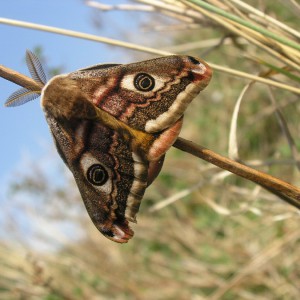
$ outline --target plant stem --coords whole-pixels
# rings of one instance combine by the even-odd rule
[[[284,181],[263,172],[259,171],[220,155],[206,148],[196,144],[192,142],[179,137],[176,141],[173,146],[181,150],[193,155],[239,176],[252,181],[260,185],[268,190],[273,193],[277,195],[285,201],[289,203],[299,209],[300,209],[300,189]]]
[[[11,69],[6,67],[2,65],[0,65],[0,77],[4,78],[27,89],[33,91],[37,91],[37,92],[42,90],[43,86],[41,83],[37,82],[31,78]]]
[[[295,49],[300,50],[300,46],[299,44],[285,38],[268,30],[244,20],[239,17],[229,13],[219,8],[201,0],[186,0],[193,3],[206,9],[207,10],[222,16],[233,21],[260,33],[273,39],[283,44]]]
[[[99,42],[105,43],[113,45],[130,49],[163,56],[175,54],[170,52],[152,48],[142,46],[135,44],[107,38],[75,31],[69,30],[48,26],[32,23],[9,19],[4,18],[0,18],[0,23],[9,25],[16,26],[49,32],[84,39]],[[209,64],[214,70],[226,73],[240,78],[244,78],[280,88],[299,94],[300,94],[300,89],[296,87],[272,80],[233,69],[232,68],[218,65],[208,62]]]
[[[196,144],[179,137],[176,141],[173,146],[179,149],[204,160],[239,176],[252,181],[262,186],[271,192],[277,195],[282,199],[300,210],[300,189],[286,182],[272,176],[249,167],[222,156],[208,149]],[[6,67],[0,65],[0,76],[19,85],[28,89],[38,92],[42,90],[42,84],[36,82],[32,79],[24,75]]]

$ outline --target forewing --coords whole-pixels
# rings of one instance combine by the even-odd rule
[[[81,89],[93,103],[119,120],[120,120],[135,129],[151,133],[159,132],[173,125],[183,114],[187,106],[198,93],[207,86],[211,77],[211,69],[206,63],[193,57],[183,56],[169,56],[131,64],[96,69],[96,68],[78,71],[70,74],[71,78],[78,80]]]

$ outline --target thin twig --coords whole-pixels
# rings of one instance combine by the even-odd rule
[[[232,160],[228,158],[222,156],[206,148],[186,140],[182,138],[178,138],[173,146],[181,150],[200,158],[205,160],[215,165],[239,176],[252,181],[260,185],[281,197],[283,200],[300,209],[300,189],[288,183],[270,175],[260,171],[253,169],[238,162]]]
[[[4,66],[5,65],[0,65],[0,77],[4,78],[19,85],[32,91],[39,91],[43,88],[43,84],[36,81],[31,78],[11,69]]]
[[[222,156],[208,149],[196,144],[179,137],[176,141],[173,146],[190,154],[205,160],[208,162],[237,175],[254,182],[264,187],[279,196],[283,200],[300,209],[300,189],[286,182],[272,176],[251,168]],[[0,65],[0,74],[2,77],[28,89],[38,91],[42,89],[42,86],[38,84],[32,79],[26,76],[8,68]]]

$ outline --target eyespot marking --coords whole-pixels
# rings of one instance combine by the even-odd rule
[[[155,86],[155,79],[150,75],[146,73],[140,73],[136,75],[134,79],[134,85],[137,90],[147,92],[153,90]]]
[[[87,176],[88,181],[92,184],[96,186],[101,186],[105,184],[107,182],[108,178],[108,174],[105,168],[100,164],[93,164],[88,168],[86,176]]]

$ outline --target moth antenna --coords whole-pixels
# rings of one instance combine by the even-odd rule
[[[21,88],[12,94],[11,95],[7,100],[5,103],[5,106],[8,107],[13,107],[22,105],[30,101],[35,99],[40,96],[40,91],[32,91],[25,88]]]
[[[26,50],[26,63],[30,72],[31,75],[34,80],[45,85],[47,81],[47,78],[44,71],[41,63],[39,59],[34,53],[29,50]]]

